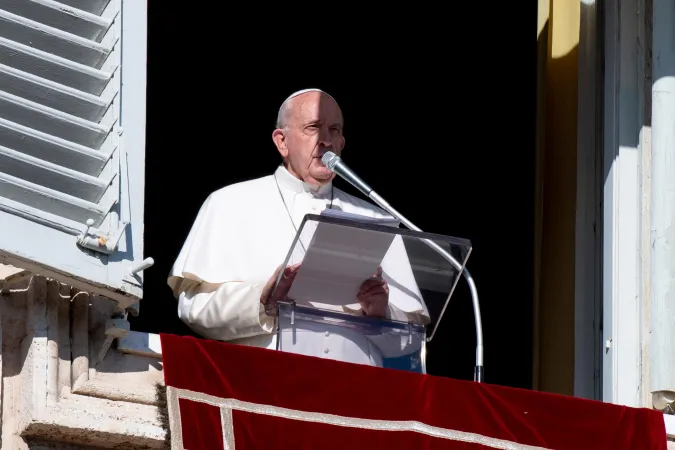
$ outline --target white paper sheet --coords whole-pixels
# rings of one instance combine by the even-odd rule
[[[316,227],[288,296],[299,304],[352,305],[358,302],[356,297],[362,283],[376,272],[396,235],[333,224],[319,222]],[[323,214],[327,216],[363,221],[363,222],[397,226],[398,221],[390,219],[378,219],[351,214],[335,210],[326,210]]]

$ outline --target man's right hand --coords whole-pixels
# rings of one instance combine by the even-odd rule
[[[284,268],[280,265],[266,283],[261,294],[260,303],[265,306],[266,311],[276,308],[277,301],[284,300],[288,293],[299,268],[301,264],[299,263]],[[284,272],[276,289],[274,287],[277,279],[282,268],[283,268]]]

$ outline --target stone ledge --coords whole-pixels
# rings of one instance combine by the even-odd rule
[[[675,440],[675,415],[672,415],[664,414],[664,420],[666,429],[666,433],[669,439],[674,440]]]
[[[119,339],[117,345],[118,351],[124,353],[161,359],[162,355],[160,338],[158,334],[146,333],[142,332],[130,331],[127,336]]]
[[[144,405],[129,406],[117,404],[117,402],[76,395],[60,399],[58,404],[50,405],[43,411],[26,423],[20,436],[38,438],[49,441],[68,442],[106,448],[152,449],[163,449],[166,434],[159,420],[157,407]]]

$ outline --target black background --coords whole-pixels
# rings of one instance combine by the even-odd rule
[[[219,3],[151,2],[149,9],[146,202],[145,213],[145,255],[155,258],[155,265],[145,272],[145,292],[139,317],[131,319],[133,330],[185,334],[190,332],[177,318],[177,305],[165,280],[202,203],[209,193],[227,184],[270,174],[280,162],[271,138],[278,106],[292,91],[314,86],[333,94],[344,112],[346,145],[342,158],[400,211],[423,230],[470,239],[474,248],[467,266],[475,278],[480,296],[484,331],[486,382],[530,389],[532,381],[532,280],[536,77],[536,1],[525,2],[454,3],[444,11],[435,11],[387,10],[387,20],[380,14],[367,19],[362,12],[347,14],[338,4],[326,11],[311,10],[265,18],[231,11]],[[475,353],[474,319],[466,281],[461,279],[438,334],[428,348],[428,373],[471,380]],[[335,184],[353,194],[357,193],[338,179]],[[351,23],[335,16],[337,10],[351,18]],[[268,10],[285,9],[278,2]]]

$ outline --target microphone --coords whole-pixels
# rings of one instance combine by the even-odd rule
[[[422,230],[416,226],[397,211],[345,164],[340,157],[331,151],[327,151],[322,157],[322,163],[330,170],[344,179],[411,230],[422,232]],[[458,270],[463,272],[471,293],[474,311],[477,344],[474,377],[474,381],[482,383],[484,378],[483,363],[483,347],[482,324],[478,295],[474,280],[465,266],[462,271],[462,265],[444,249],[435,242],[428,239],[420,239],[438,253]],[[432,339],[440,323],[437,322],[428,340]],[[452,291],[442,309],[441,314],[443,316]]]
[[[341,159],[341,158],[331,151],[328,151],[323,155],[322,160],[323,164],[331,171],[340,176],[361,191],[365,195],[369,197],[373,189],[352,171]]]

